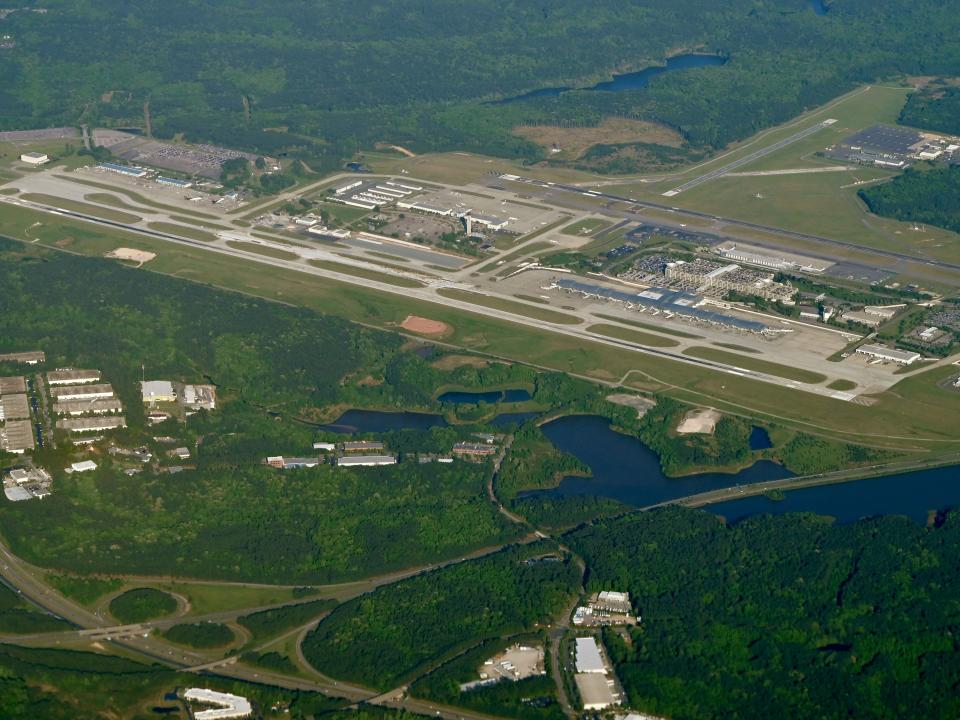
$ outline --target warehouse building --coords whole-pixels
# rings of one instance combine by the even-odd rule
[[[466,456],[481,457],[490,456],[496,454],[498,450],[497,446],[488,444],[473,443],[465,442],[458,442],[452,449],[452,453],[456,455]]]
[[[10,377],[0,377],[0,395],[7,394],[11,394],[26,393],[26,385],[25,378],[20,376],[14,376]]]
[[[90,414],[108,414],[121,412],[123,408],[121,402],[113,398],[107,399],[95,399],[80,401],[62,401],[54,403],[53,409],[55,414],[63,416],[78,416]]]
[[[575,639],[576,651],[576,659],[575,664],[577,673],[606,673],[606,666],[601,655],[598,643],[594,637],[579,637]]]
[[[193,410],[214,410],[216,407],[216,388],[212,385],[196,385],[188,384],[183,386],[181,397],[181,403],[187,408]]]
[[[587,711],[603,710],[608,707],[619,704],[620,700],[614,690],[615,682],[603,674],[577,674],[574,679],[583,704],[583,709]]]
[[[864,345],[856,349],[856,353],[878,360],[886,362],[893,362],[907,366],[923,358],[919,353],[895,349],[877,345]]]
[[[70,385],[79,385],[83,384],[96,383],[101,380],[101,374],[99,370],[85,369],[58,369],[47,373],[47,383],[52,387]]]
[[[54,387],[49,391],[52,398],[56,401],[87,400],[102,398],[110,398],[114,397],[114,392],[111,384],[99,384],[80,386]]]
[[[22,420],[30,418],[30,414],[28,400],[25,394],[0,395],[0,421],[7,420]]]
[[[348,441],[343,443],[342,448],[344,452],[357,452],[380,451],[385,449],[384,443],[377,441],[372,441],[364,440],[362,441]]]
[[[98,432],[117,429],[126,427],[125,416],[115,416],[85,417],[58,420],[56,424],[57,428],[71,433]]]
[[[349,467],[376,466],[396,465],[397,461],[396,457],[389,455],[352,455],[337,458],[336,466]]]
[[[23,454],[28,450],[35,449],[33,428],[29,420],[12,420],[6,422],[0,431],[0,449],[16,454]]]
[[[20,363],[34,365],[40,363],[45,362],[45,354],[41,351],[30,351],[28,352],[0,354],[0,362],[7,362]]]
[[[177,398],[171,381],[146,381],[141,383],[142,397],[144,403],[171,402],[175,402]]]
[[[36,152],[29,152],[21,155],[20,158],[21,162],[35,166],[41,166],[49,162],[49,158],[47,154]]]

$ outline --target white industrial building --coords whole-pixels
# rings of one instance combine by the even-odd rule
[[[39,166],[43,165],[50,161],[47,154],[36,152],[30,152],[20,155],[20,161],[30,165]]]
[[[894,362],[903,365],[910,365],[922,358],[919,353],[889,348],[879,345],[864,345],[856,349],[856,353],[861,354],[874,359],[889,362]]]
[[[50,395],[56,401],[87,400],[102,398],[111,398],[115,395],[111,384],[95,384],[93,385],[77,386],[55,387],[50,388]]]
[[[101,374],[99,370],[85,369],[59,369],[47,373],[47,383],[52,387],[70,385],[79,385],[99,382],[101,378]]]
[[[339,457],[336,462],[337,466],[348,467],[379,466],[394,465],[397,461],[396,457],[389,455],[358,455],[354,456]]]
[[[615,690],[615,682],[603,674],[592,674],[580,673],[573,676],[583,704],[583,709],[587,711],[601,710],[621,702]]]
[[[118,400],[112,398],[110,399],[95,399],[83,401],[61,401],[54,404],[53,409],[55,414],[63,416],[78,416],[90,414],[108,414],[123,411],[122,403]]]
[[[192,716],[197,720],[230,720],[249,717],[253,714],[253,709],[251,704],[246,698],[232,694],[219,692],[207,689],[195,688],[190,688],[183,693],[186,700],[209,706],[214,706],[214,709],[194,711]]]
[[[98,432],[117,429],[126,427],[126,422],[124,416],[120,415],[105,415],[94,417],[85,417],[66,419],[57,421],[56,425],[58,429],[73,433]]]
[[[76,473],[93,471],[97,469],[97,464],[89,460],[85,460],[80,462],[74,463],[66,469],[67,473]]]
[[[141,383],[142,396],[143,402],[147,403],[160,402],[176,402],[176,395],[171,381],[146,381]]]
[[[600,652],[596,639],[592,637],[579,637],[575,639],[576,645],[576,669],[577,673],[606,673],[606,667]]]

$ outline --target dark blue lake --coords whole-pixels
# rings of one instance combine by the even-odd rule
[[[879,515],[904,515],[925,524],[929,510],[944,510],[960,506],[960,467],[947,467],[838,484],[788,491],[783,500],[773,501],[761,495],[709,506],[704,509],[734,522],[756,514],[783,514],[793,512],[812,512],[833,517],[843,523],[853,522],[861,518]]]
[[[526,389],[509,389],[501,391],[477,392],[453,391],[442,394],[438,399],[441,403],[460,404],[498,403],[521,402],[529,401],[532,397]]]
[[[339,417],[334,423],[320,426],[323,430],[344,434],[363,433],[376,433],[407,429],[412,429],[424,431],[437,426],[443,426],[447,424],[442,416],[424,413],[402,412],[387,412],[363,410],[349,410]]]
[[[650,67],[640,71],[614,75],[611,81],[602,82],[582,90],[590,92],[620,92],[645,88],[649,85],[651,79],[659,75],[673,71],[724,65],[728,59],[717,55],[703,54],[685,54],[668,58],[665,66]],[[539,89],[520,95],[491,102],[490,104],[506,104],[544,97],[555,97],[575,89],[571,87],[553,87]]]
[[[710,473],[680,478],[668,478],[662,473],[658,456],[639,440],[613,431],[606,419],[598,416],[568,416],[549,423],[542,428],[545,434],[558,448],[574,455],[591,468],[593,477],[565,477],[557,489],[524,493],[526,497],[542,494],[554,497],[586,495],[609,497],[633,506],[644,506],[696,493],[738,485],[791,477],[791,473],[775,463],[762,461],[736,474]]]

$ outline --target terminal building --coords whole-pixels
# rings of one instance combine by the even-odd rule
[[[677,316],[743,331],[758,333],[766,332],[769,328],[763,323],[700,308],[706,299],[688,292],[655,287],[640,291],[630,293],[603,286],[586,283],[566,277],[555,278],[550,287],[581,294],[585,297],[624,303],[628,309],[645,309],[650,308],[663,312],[669,316]]]

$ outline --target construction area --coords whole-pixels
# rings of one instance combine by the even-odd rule
[[[545,655],[543,646],[531,646],[516,644],[487,660],[478,670],[479,679],[461,684],[459,689],[463,692],[495,684],[504,681],[516,682],[527,678],[545,675]]]

